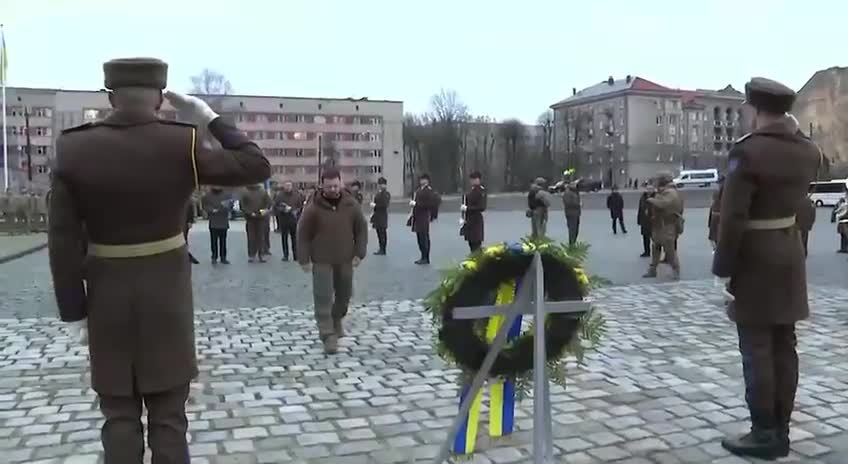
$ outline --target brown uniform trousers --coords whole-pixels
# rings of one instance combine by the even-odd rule
[[[740,139],[729,154],[729,172],[726,176],[721,197],[718,240],[713,265],[713,273],[719,277],[730,277],[729,291],[736,299],[728,305],[728,315],[737,325],[745,384],[745,395],[754,429],[776,430],[783,440],[788,440],[789,425],[798,381],[798,356],[796,352],[795,322],[809,317],[807,293],[805,257],[799,229],[794,223],[807,198],[808,186],[815,178],[820,156],[817,146],[797,133],[797,124],[785,117],[777,122],[758,128],[749,135]]]
[[[105,420],[101,433],[106,464],[142,464],[145,446],[141,414],[145,405],[153,464],[189,464],[185,407],[190,381],[197,376],[191,272],[186,246],[134,257],[124,251],[108,253],[103,249],[150,243],[181,236],[186,224],[186,206],[198,183],[231,186],[261,182],[270,175],[270,166],[259,148],[236,129],[216,118],[208,127],[224,148],[215,150],[195,149],[196,128],[188,124],[159,120],[152,114],[117,111],[104,120],[64,131],[58,139],[49,210],[48,248],[55,295],[61,319],[67,323],[87,319],[92,385],[98,395]]]

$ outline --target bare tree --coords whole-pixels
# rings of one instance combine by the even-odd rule
[[[506,152],[504,171],[504,188],[510,188],[515,187],[516,175],[516,165],[518,161],[519,144],[523,141],[525,130],[523,123],[519,120],[515,119],[510,119],[501,124],[499,131],[500,138],[504,141]]]
[[[451,123],[456,122],[463,122],[469,120],[469,113],[468,108],[460,99],[457,93],[453,90],[447,90],[443,88],[436,94],[431,97],[431,104],[433,115],[438,121]]]
[[[431,97],[431,103],[432,111],[431,115],[429,152],[428,157],[434,171],[434,183],[443,191],[455,191],[459,189],[462,183],[460,178],[463,168],[463,134],[464,126],[470,118],[468,108],[460,99],[456,92],[452,90],[441,89],[439,93]]]
[[[198,74],[191,77],[192,87],[191,93],[202,95],[227,95],[232,93],[233,89],[231,84],[222,73],[206,68]]]

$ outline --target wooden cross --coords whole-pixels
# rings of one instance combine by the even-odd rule
[[[519,314],[534,314],[534,432],[533,459],[534,464],[554,464],[552,440],[551,407],[549,389],[549,381],[546,366],[545,333],[545,315],[555,313],[566,313],[579,317],[590,309],[592,302],[585,300],[554,302],[546,302],[544,294],[544,271],[540,253],[536,252],[530,266],[524,276],[513,303],[508,305],[463,307],[454,309],[454,319],[480,319],[502,314],[505,319],[492,343],[480,369],[476,374],[446,440],[433,464],[443,464],[448,457],[453,440],[464,420],[468,415],[472,402],[488,377],[495,360],[502,349],[510,329]]]

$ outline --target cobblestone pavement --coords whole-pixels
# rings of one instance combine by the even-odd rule
[[[245,307],[198,311],[197,338],[202,370],[190,396],[191,448],[195,463],[228,464],[236,463],[367,464],[425,462],[435,454],[457,409],[455,371],[447,370],[431,350],[428,318],[413,301],[386,301],[352,308],[339,356],[322,355],[309,309],[302,307]],[[588,356],[585,367],[572,369],[568,389],[552,389],[556,462],[579,463],[746,463],[725,453],[719,446],[720,436],[745,430],[747,414],[742,398],[741,371],[733,329],[716,302],[716,290],[708,280],[674,284],[625,286],[597,291],[598,308],[608,320],[608,334],[600,350]],[[0,319],[0,458],[0,462],[98,463],[100,414],[88,385],[86,349],[71,344],[62,325],[53,319]],[[802,375],[792,433],[793,453],[785,462],[848,463],[848,333],[845,329],[848,289],[811,287],[813,319],[799,326]],[[533,406],[528,399],[517,410],[517,433],[494,444],[482,437],[473,463],[529,462]]]
[[[192,251],[202,262],[193,268],[196,306],[202,309],[216,309],[224,307],[257,307],[283,305],[299,307],[311,304],[311,281],[295,263],[281,263],[280,235],[272,235],[273,258],[266,264],[247,264],[244,222],[238,221],[232,224],[229,240],[231,266],[214,266],[209,264],[208,233],[205,223],[194,225],[189,240]],[[432,266],[423,267],[412,264],[419,257],[415,237],[404,224],[406,215],[391,214],[389,256],[369,256],[358,269],[355,278],[355,301],[362,302],[423,298],[439,281],[439,269],[457,262],[468,252],[467,246],[458,234],[458,213],[446,210],[432,228]],[[608,214],[604,211],[585,211],[581,222],[581,238],[592,245],[587,269],[611,280],[616,285],[645,282],[641,277],[647,266],[647,260],[638,258],[641,248],[641,238],[635,225],[635,211],[625,211],[630,234],[612,235]],[[46,250],[0,266],[0,317],[56,316]],[[848,279],[848,263],[845,256],[836,254],[836,230],[823,210],[812,234],[808,264],[810,284],[844,286]],[[684,279],[710,279],[711,249],[706,239],[706,209],[689,209],[686,214],[686,230],[679,243]],[[529,224],[521,211],[503,212],[497,211],[486,214],[486,242],[515,240],[529,233]],[[554,212],[549,223],[549,235],[562,241],[566,236],[564,217]],[[671,277],[667,269],[662,269],[660,281],[666,281]],[[376,238],[372,233],[369,246],[373,252],[376,246]]]

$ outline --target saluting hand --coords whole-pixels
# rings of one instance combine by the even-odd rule
[[[191,121],[204,126],[220,116],[211,109],[211,108],[206,102],[199,98],[194,96],[182,94],[170,91],[166,91],[163,96],[169,101],[172,106],[179,111],[187,113]]]
[[[360,258],[355,256],[352,261],[352,263],[353,267],[357,267],[361,264],[361,260]]]

